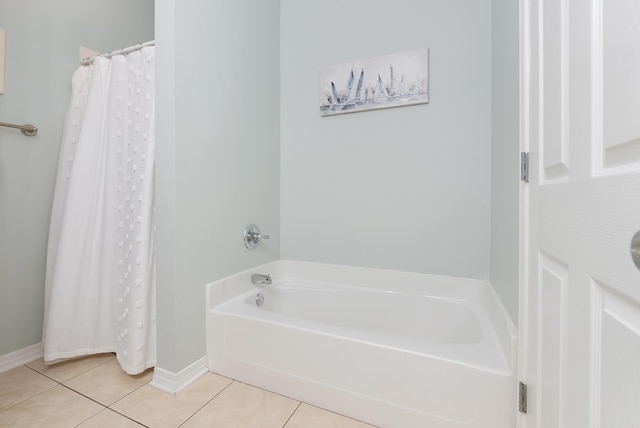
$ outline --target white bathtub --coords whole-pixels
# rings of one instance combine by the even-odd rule
[[[467,279],[302,262],[276,261],[207,285],[207,353],[211,371],[382,427],[475,428],[514,428],[516,419],[516,331],[490,285],[483,281]],[[251,273],[270,274],[274,281],[269,288],[259,288],[250,282]],[[256,293],[263,293],[264,305],[256,305]]]

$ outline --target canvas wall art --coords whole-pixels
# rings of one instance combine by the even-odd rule
[[[342,64],[328,67],[320,72],[320,111],[322,116],[332,115],[384,108],[429,103],[428,82],[428,49],[424,48],[396,53]]]

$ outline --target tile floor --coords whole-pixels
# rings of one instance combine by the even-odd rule
[[[367,428],[372,426],[337,414],[211,373],[207,374],[175,395],[168,394],[149,386],[154,371],[150,370],[136,376],[130,376],[122,372],[113,354],[103,354],[69,361],[52,366],[45,366],[42,358],[0,374],[0,427],[80,427],[85,428],[106,427],[110,428],[149,427],[198,427],[251,428],[255,427],[274,428]]]

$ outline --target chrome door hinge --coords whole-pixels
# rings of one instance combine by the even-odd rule
[[[527,152],[521,152],[521,164],[520,162],[521,181],[528,182],[529,180],[529,153]]]
[[[518,404],[519,412],[527,414],[527,386],[524,382],[519,382]]]

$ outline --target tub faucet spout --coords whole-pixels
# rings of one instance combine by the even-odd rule
[[[251,276],[251,280],[252,284],[262,286],[266,285],[267,286],[272,284],[272,278],[267,274],[268,275],[260,274],[252,274]]]

